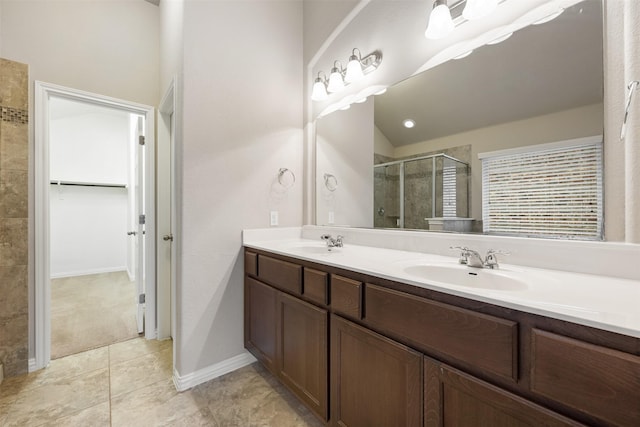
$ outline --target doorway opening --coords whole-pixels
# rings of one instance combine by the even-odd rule
[[[36,81],[35,241],[35,357],[30,363],[30,371],[45,367],[51,359],[135,337],[142,332],[146,338],[156,338],[155,273],[155,180],[154,111],[152,107]]]
[[[53,359],[137,337],[143,330],[137,321],[137,284],[138,266],[138,251],[144,248],[138,244],[136,225],[138,197],[144,206],[144,173],[137,174],[139,168],[144,169],[144,150],[138,150],[138,135],[144,135],[144,115],[120,109],[52,95],[49,101],[49,171],[50,179],[49,196],[51,316],[51,358]],[[143,183],[137,182],[140,174]]]

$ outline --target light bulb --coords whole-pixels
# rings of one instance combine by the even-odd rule
[[[434,7],[430,15],[428,25],[424,36],[429,39],[440,39],[445,37],[453,31],[455,27],[451,15],[450,11],[445,1],[439,0],[434,1]]]
[[[352,55],[349,60],[346,71],[345,80],[346,82],[351,83],[355,82],[359,80],[364,76],[362,68],[360,61],[356,55]]]
[[[311,99],[314,101],[323,101],[328,99],[328,95],[324,81],[319,77],[317,77],[313,86]]]
[[[411,119],[405,119],[403,122],[403,126],[406,128],[413,128],[415,125],[415,121]]]
[[[469,20],[473,20],[482,18],[487,16],[495,10],[498,4],[498,0],[467,0],[465,7],[462,14],[465,19]]]
[[[333,67],[329,78],[329,82],[327,88],[328,92],[334,93],[339,91],[344,88],[344,83],[342,75],[337,67]]]

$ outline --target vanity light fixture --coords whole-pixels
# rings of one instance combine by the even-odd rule
[[[464,18],[468,20],[473,20],[480,19],[492,13],[496,9],[498,4],[498,0],[466,0],[466,4],[464,8],[462,13]]]
[[[339,91],[344,88],[343,72],[342,65],[340,61],[336,60],[333,67],[330,72],[329,81],[327,88],[328,92],[334,93]],[[340,68],[338,68],[337,64],[340,64]]]
[[[320,71],[314,83],[312,91],[311,99],[314,101],[323,101],[327,99],[328,95],[326,85],[326,77],[321,77],[320,74],[321,72],[324,76],[324,72]]]
[[[443,38],[450,34],[454,30],[455,26],[452,19],[450,10],[447,4],[446,0],[435,0],[433,4],[433,8],[429,17],[428,25],[425,34],[426,38],[434,40]]]
[[[381,63],[382,57],[380,51],[374,51],[362,59],[360,49],[354,48],[348,62],[346,69],[344,69],[340,60],[335,60],[328,79],[321,70],[313,83],[311,99],[314,101],[324,101],[328,99],[330,93],[340,92],[347,84],[356,82],[377,69]],[[362,101],[366,100],[366,96]]]
[[[352,83],[357,81],[364,77],[363,68],[362,70],[361,54],[358,48],[354,48],[348,62],[345,77],[345,82]],[[356,50],[358,54],[356,57]]]

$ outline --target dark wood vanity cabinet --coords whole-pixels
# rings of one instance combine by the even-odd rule
[[[333,314],[331,318],[331,425],[351,427],[366,426],[422,426],[422,355],[414,350]]]
[[[245,254],[245,347],[328,425],[348,427],[391,426],[462,427],[579,426],[640,426],[640,339],[466,299],[354,272],[250,249]]]
[[[326,421],[328,417],[328,311],[324,308],[315,306],[278,289],[284,289],[296,295],[302,294],[302,267],[269,257],[258,256],[255,270],[245,272],[245,315],[244,340],[246,348],[322,419]],[[255,254],[251,253],[245,259],[253,260]]]
[[[424,361],[424,427],[435,427],[453,426],[462,427],[535,427],[540,426],[555,427],[578,426],[584,425],[544,408],[529,401],[425,356]]]
[[[278,295],[277,332],[277,374],[286,385],[315,412],[325,421],[328,417],[328,311],[314,306],[279,291]]]

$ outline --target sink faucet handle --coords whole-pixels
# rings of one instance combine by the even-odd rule
[[[332,238],[331,234],[323,234],[319,237],[323,240],[328,240]]]
[[[344,236],[340,235],[337,235],[335,242],[336,246],[342,247],[343,245],[343,240]]]
[[[462,264],[468,264],[469,247],[457,246],[450,246],[449,250],[456,250],[460,251],[459,259],[459,263]]]
[[[510,255],[510,252],[504,251],[499,250],[489,249],[486,254],[484,263],[487,268],[496,269],[499,267],[497,256],[498,255]]]

